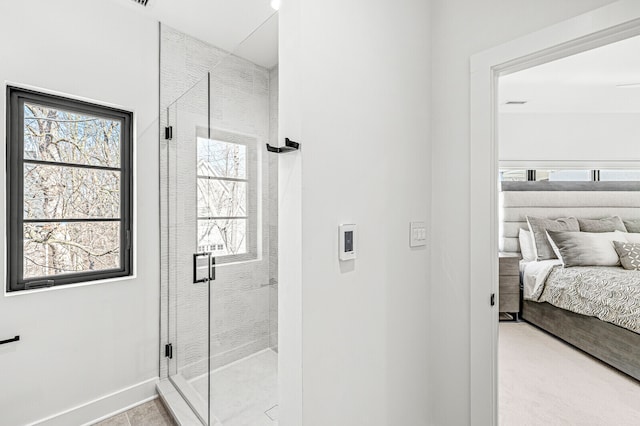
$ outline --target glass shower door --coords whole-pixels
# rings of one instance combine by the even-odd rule
[[[167,228],[166,257],[163,261],[168,287],[168,333],[171,344],[168,360],[168,376],[204,425],[215,425],[216,421],[209,416],[209,382],[210,360],[209,346],[210,324],[210,282],[213,277],[212,258],[210,253],[199,248],[197,244],[198,195],[197,190],[197,139],[209,137],[209,79],[208,74],[167,108],[166,148],[166,206]]]
[[[278,154],[267,153],[266,144],[278,145],[278,68],[274,64],[266,68],[234,54],[203,43],[173,29],[162,26],[162,43],[166,65],[161,73],[167,83],[167,109],[162,121],[167,123],[169,140],[163,140],[161,153],[162,227],[162,257],[163,318],[167,318],[165,335],[174,352],[161,366],[161,377],[167,376],[204,425],[277,425],[278,408],[277,404],[278,228]],[[193,86],[193,76],[203,75],[205,69],[208,74]],[[184,92],[179,87],[183,85],[190,88]]]

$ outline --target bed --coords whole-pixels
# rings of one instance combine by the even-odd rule
[[[522,297],[521,318],[526,321],[552,334],[634,378],[640,381],[640,271],[630,271],[618,266],[576,266],[563,268],[561,262],[556,259],[521,263],[521,275]],[[528,229],[527,216],[554,218],[573,216],[579,218],[596,219],[616,215],[626,220],[640,220],[640,182],[503,182],[501,195],[500,250],[507,252],[521,252],[518,236],[520,229]]]

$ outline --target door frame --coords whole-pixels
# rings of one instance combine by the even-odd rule
[[[474,425],[498,425],[498,307],[490,304],[492,294],[498,296],[498,134],[497,130],[498,106],[497,101],[498,77],[631,37],[640,35],[640,2],[633,0],[621,0],[472,56],[470,63],[470,275],[470,423]]]

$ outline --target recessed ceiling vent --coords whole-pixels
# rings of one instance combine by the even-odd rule
[[[131,0],[138,4],[145,7],[148,5],[149,0]]]
[[[504,104],[507,105],[523,105],[527,103],[527,101],[521,100],[516,100],[512,101],[508,101]]]

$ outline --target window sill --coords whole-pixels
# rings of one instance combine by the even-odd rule
[[[251,263],[259,262],[263,260],[262,256],[258,257],[255,257],[244,259],[233,260],[233,261],[217,263],[214,265],[216,268],[221,267],[232,266],[236,266]]]
[[[4,297],[13,297],[20,296],[24,295],[63,290],[75,288],[104,284],[134,280],[138,277],[135,274],[130,276],[90,281],[78,283],[63,285],[30,290],[25,290],[8,292],[5,287],[4,292]]]

